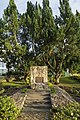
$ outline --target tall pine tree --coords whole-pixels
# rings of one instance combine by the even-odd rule
[[[5,39],[4,48],[5,52],[3,53],[4,55],[4,57],[8,71],[8,76],[10,72],[12,67],[13,67],[15,71],[15,66],[17,63],[18,56],[17,55],[18,51],[16,50],[19,50],[20,47],[18,43],[17,32],[18,34],[18,16],[17,12],[18,14],[17,8],[14,2],[14,0],[10,0],[9,3],[8,7],[4,10],[4,12],[3,19],[5,23],[4,26],[4,31]]]
[[[69,4],[69,0],[60,0],[60,9],[59,7],[60,13],[60,17],[55,20],[56,22],[56,27],[57,31],[56,34],[57,32],[56,37],[55,46],[57,50],[58,51],[54,54],[55,58],[55,80],[57,84],[59,81],[60,75],[62,72],[62,70],[66,70],[68,68],[71,72],[72,67],[74,63],[74,56],[75,58],[78,51],[76,50],[78,50],[77,47],[77,37],[78,29],[79,27],[77,22],[76,17],[72,12]]]
[[[43,0],[43,4],[42,15],[42,38],[43,36],[42,40],[43,39],[45,44],[49,42],[47,41],[50,41],[53,36],[54,26],[54,20],[52,12],[52,10],[49,4],[49,0]]]

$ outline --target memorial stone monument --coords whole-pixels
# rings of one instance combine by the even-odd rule
[[[48,70],[47,66],[33,66],[29,69],[31,69],[31,88],[34,89],[45,89],[48,81]]]

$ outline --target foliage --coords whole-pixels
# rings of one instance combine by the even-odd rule
[[[61,77],[60,79],[61,83],[68,84],[79,84],[78,80],[77,82],[76,79],[72,79],[70,75],[69,77]]]
[[[73,74],[71,77],[71,78],[79,81],[80,83],[80,75],[78,74]]]
[[[18,81],[14,81],[10,82],[12,81],[8,82],[2,82],[1,86],[4,88],[11,87],[16,88],[20,88],[24,86],[25,86],[25,82],[21,81],[20,81],[16,80]]]
[[[37,1],[35,5],[32,4],[30,0],[30,3],[28,0],[27,4],[27,8],[25,22],[27,19],[27,22],[25,24],[28,30],[28,35],[29,33],[28,37],[29,35],[28,39],[30,43],[30,45],[29,45],[31,49],[31,53],[32,57],[34,57],[38,51],[39,47],[38,49],[39,45],[38,47],[38,42],[40,42],[39,39],[40,39],[40,35],[42,23],[42,12],[41,14],[42,9],[41,9],[40,5],[37,4]]]
[[[80,89],[74,88],[71,89],[71,94],[73,94],[73,98],[75,96],[80,97]]]
[[[79,120],[80,118],[80,104],[76,103],[69,103],[68,105],[58,108],[53,108],[52,110],[53,114],[53,118],[50,120]]]
[[[8,76],[14,72],[18,74],[19,76],[21,75],[25,76],[24,77],[25,82],[27,77],[30,73],[30,66],[33,65],[47,65],[48,67],[49,73],[54,76],[55,83],[59,83],[60,78],[62,74],[62,71],[66,71],[68,67],[70,73],[72,73],[76,70],[78,74],[80,70],[80,47],[79,43],[80,39],[80,14],[77,10],[75,15],[73,14],[69,4],[69,0],[59,0],[60,4],[59,10],[60,12],[60,16],[53,16],[52,10],[49,4],[49,0],[43,0],[42,8],[36,1],[36,4],[32,4],[32,2],[27,1],[27,9],[25,13],[21,15],[22,14],[19,14],[15,3],[14,0],[10,0],[8,6],[4,11],[3,19],[0,19],[0,43],[1,47],[0,51],[1,55],[0,54],[1,59],[7,63],[8,72]]]
[[[5,89],[3,88],[0,89],[0,94],[4,93]]]
[[[21,91],[21,93],[26,93],[27,92],[27,88],[23,88]]]
[[[18,113],[19,112],[17,108],[15,107],[14,102],[10,97],[4,96],[5,97],[0,96],[0,120],[13,120],[17,117]]]
[[[48,84],[50,89],[50,92],[53,94],[57,93],[56,92],[52,83],[49,82]]]
[[[4,44],[4,40],[5,38],[3,34],[4,30],[4,22],[1,18],[0,21],[0,58],[4,56],[2,53]]]
[[[18,25],[17,9],[17,8],[14,2],[14,0],[10,0],[9,3],[8,7],[4,10],[3,19],[4,24],[3,35],[5,36],[4,41],[3,47],[4,51],[2,51],[3,56],[4,54],[3,61],[4,61],[6,62],[6,66],[8,70],[8,71],[8,77],[10,73],[9,73],[11,70],[10,69],[15,65],[16,57],[14,53],[16,53],[16,49],[15,51],[17,44],[17,39]]]
[[[60,79],[60,82],[59,86],[65,86],[73,88],[72,87],[80,88],[80,84],[78,80],[73,79],[70,77],[63,77],[63,75]]]

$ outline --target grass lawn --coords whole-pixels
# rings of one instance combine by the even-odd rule
[[[80,82],[77,80],[73,79],[70,77],[62,77],[60,78],[60,82],[59,86],[63,86],[72,87],[80,88]]]
[[[0,83],[0,87],[7,87],[7,86],[19,88],[20,87],[25,86],[25,82],[21,81],[13,81],[11,82],[4,82]]]
[[[17,81],[19,82],[15,81],[11,81],[13,82],[2,82],[1,85],[3,86],[7,86],[16,87],[20,87],[25,85],[25,82]]]
[[[69,93],[76,101],[80,103],[80,81],[79,81],[75,79],[70,78],[72,77],[61,77],[60,80],[59,88],[60,86],[62,88]]]
[[[0,85],[0,94],[4,94],[2,93],[8,94],[12,94],[13,92],[17,92],[16,91],[21,89],[22,90],[27,87],[28,87],[24,81],[12,81],[8,82],[1,82]]]

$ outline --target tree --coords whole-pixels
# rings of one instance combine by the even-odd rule
[[[47,52],[48,53],[50,48],[50,44],[51,44],[55,33],[54,30],[55,32],[55,27],[54,18],[52,12],[52,10],[49,5],[49,1],[47,0],[43,0],[42,16],[42,25],[41,30],[40,37],[38,45],[39,47],[38,51],[39,51],[37,58],[40,62],[38,62],[39,66],[41,62],[41,65],[45,65],[43,64],[47,65],[46,64],[45,58],[46,60],[45,56],[48,56]]]
[[[43,0],[43,4],[42,15],[42,39],[45,45],[46,43],[47,45],[48,41],[50,42],[54,34],[53,33],[55,25],[54,24],[54,18],[52,12],[52,10],[49,5],[49,0]]]
[[[15,55],[17,44],[19,46],[17,39],[18,27],[18,21],[17,10],[16,6],[14,2],[14,0],[10,0],[9,3],[8,7],[4,10],[3,20],[5,24],[4,25],[4,33],[5,37],[4,48],[5,51],[3,52],[4,56],[4,60],[5,60],[8,71],[8,77],[10,73],[9,73],[12,67],[14,67],[16,60],[16,56]]]
[[[45,29],[43,33],[44,37],[44,39],[41,40],[43,40],[45,39],[46,42],[44,42],[42,52],[42,54],[39,54],[40,59],[42,58],[43,63],[47,65],[48,65],[48,67],[50,71],[54,76],[54,79],[55,83],[59,83],[59,80],[61,76],[63,70],[67,70],[65,69],[69,68],[71,72],[72,67],[73,69],[74,67],[74,62],[76,66],[76,60],[77,58],[79,62],[79,56],[78,58],[79,52],[79,48],[77,47],[78,41],[77,42],[78,38],[78,35],[76,35],[80,33],[78,32],[79,26],[79,22],[77,22],[76,16],[73,14],[69,5],[69,1],[65,0],[60,1],[60,17],[58,17],[56,16],[55,22],[52,26],[53,31],[51,31],[49,35],[47,34],[49,29],[51,28],[50,23],[48,26],[48,24],[50,20],[53,20],[51,19],[47,19],[48,16],[46,14],[48,14],[46,13],[44,8],[49,8],[45,6],[49,5],[49,2],[44,0],[43,4],[44,3],[45,3],[43,9],[44,9],[43,12],[44,13],[43,15],[43,20],[42,24],[44,25],[43,29]],[[47,16],[44,17],[44,16],[45,15]],[[47,9],[46,11],[48,11]],[[48,22],[46,22],[47,20]]]
[[[0,58],[4,58],[2,57],[4,56],[2,52],[4,49],[3,50],[4,46],[4,41],[5,37],[3,33],[4,31],[4,22],[1,18],[0,21]]]
[[[59,79],[61,75],[62,71],[62,70],[66,70],[67,68],[71,69],[73,66],[75,62],[74,60],[78,52],[77,43],[78,42],[77,39],[78,36],[77,35],[79,27],[78,23],[77,22],[76,16],[74,15],[73,14],[69,5],[69,1],[67,0],[60,0],[60,15],[59,19],[57,16],[55,21],[56,25],[56,35],[55,39],[56,37],[53,47],[54,65],[53,69],[54,67],[55,81],[57,83],[59,83]]]
[[[60,2],[60,6],[59,8],[60,12],[60,16],[55,18],[53,16],[52,10],[49,4],[49,0],[43,0],[43,7],[36,3],[35,5],[28,1],[27,4],[27,8],[26,12],[22,15],[18,13],[14,0],[10,0],[9,4],[5,11],[4,12],[3,20],[0,20],[0,24],[1,30],[0,28],[1,36],[1,42],[0,42],[2,50],[0,52],[3,52],[4,60],[5,60],[7,64],[8,72],[13,68],[17,74],[18,71],[19,73],[24,75],[24,79],[26,79],[27,75],[28,75],[30,66],[33,65],[47,65],[49,69],[49,73],[50,73],[55,76],[54,77],[55,83],[59,83],[59,80],[61,76],[63,70],[66,70],[67,68],[72,72],[76,67],[77,65],[77,70],[79,70],[78,66],[79,62],[80,50],[79,51],[80,45],[78,44],[80,40],[80,15],[78,11],[76,11],[76,15],[73,14],[70,7],[69,2],[69,0],[59,0]],[[5,24],[4,25],[4,26],[1,25]]]
[[[38,50],[38,44],[40,36],[41,29],[42,25],[42,10],[40,6],[40,5],[37,4],[37,1],[35,5],[34,6],[31,2],[27,2],[27,6],[26,17],[26,21],[27,19],[26,25],[28,29],[29,37],[29,41],[31,44],[30,43],[32,53],[34,58],[34,55],[35,57],[37,50],[38,52],[37,48]]]

